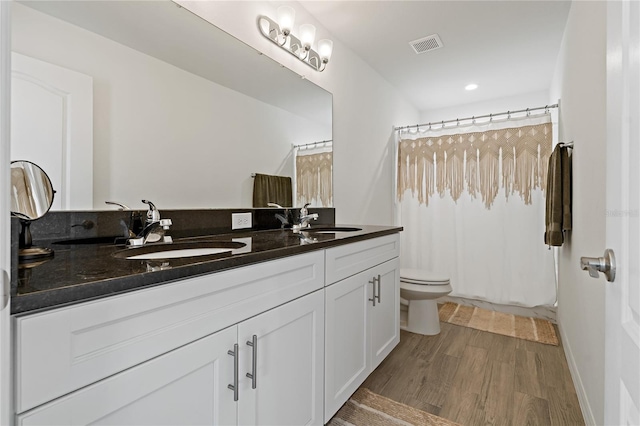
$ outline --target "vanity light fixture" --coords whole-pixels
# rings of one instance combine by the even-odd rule
[[[259,16],[258,23],[261,34],[309,66],[320,72],[324,71],[332,53],[333,47],[333,41],[326,39],[319,40],[317,46],[317,50],[313,49],[316,30],[315,26],[308,24],[301,25],[299,29],[299,37],[294,36],[291,32],[295,21],[295,10],[288,6],[280,6],[277,11],[277,22],[266,16]]]

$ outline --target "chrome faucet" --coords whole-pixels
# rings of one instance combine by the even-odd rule
[[[293,216],[289,208],[283,207],[276,203],[267,203],[267,206],[282,209],[284,210],[283,214],[277,213],[276,212],[275,216],[281,223],[281,228],[291,228],[293,225]]]
[[[130,211],[129,219],[129,223],[127,225],[122,219],[120,222],[124,230],[124,238],[135,238],[137,234],[142,228],[142,222],[140,213],[131,209],[125,204],[113,201],[105,201],[105,204],[110,205],[118,206],[119,211]]]
[[[168,243],[172,242],[172,238],[164,233],[169,229],[172,224],[171,219],[161,219],[159,210],[156,207],[151,201],[145,200],[141,201],[149,206],[146,216],[147,218],[144,228],[135,237],[128,240],[128,244],[138,246],[160,241],[161,240]]]
[[[300,213],[296,223],[294,223],[293,228],[294,232],[298,232],[302,229],[307,228],[311,225],[308,223],[312,220],[317,220],[319,216],[317,213],[309,214],[307,208],[311,203],[307,203],[300,209]]]

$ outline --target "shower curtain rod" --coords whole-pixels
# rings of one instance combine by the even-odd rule
[[[304,144],[296,145],[297,144],[292,144],[294,148],[298,148],[298,149],[302,148],[305,149],[309,149],[306,147],[315,146],[319,146],[317,145],[332,143],[332,140],[323,140],[325,141],[321,141]]]
[[[558,103],[550,105],[547,105],[540,107],[517,110],[483,115],[457,119],[441,121],[437,122],[431,122],[423,124],[411,125],[399,127],[394,128],[395,131],[399,131],[412,128],[416,128],[435,125],[441,125],[444,127],[445,124],[452,123],[459,123],[463,121],[473,120],[485,118],[490,118],[490,120],[498,116],[506,115],[510,118],[511,114],[515,114],[525,112],[528,114],[533,111],[541,110],[545,110],[545,112],[552,108],[558,108]]]

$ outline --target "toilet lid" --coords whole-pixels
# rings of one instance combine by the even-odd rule
[[[450,280],[445,274],[429,271],[421,269],[405,268],[401,268],[400,273],[401,281],[416,284],[427,284],[427,283],[436,285],[441,284],[448,284]]]

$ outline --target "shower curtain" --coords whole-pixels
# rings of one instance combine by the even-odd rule
[[[450,277],[453,290],[450,295],[495,303],[530,307],[555,304],[556,294],[553,253],[543,242],[546,175],[553,140],[549,113],[539,117],[530,117],[414,134],[402,133],[398,145],[398,218],[405,231],[401,235],[401,267],[418,268],[445,273]]]
[[[295,181],[297,205],[303,205],[310,202],[313,206],[328,207],[332,206],[332,149],[330,146],[321,148],[307,149],[296,149],[295,158]]]

